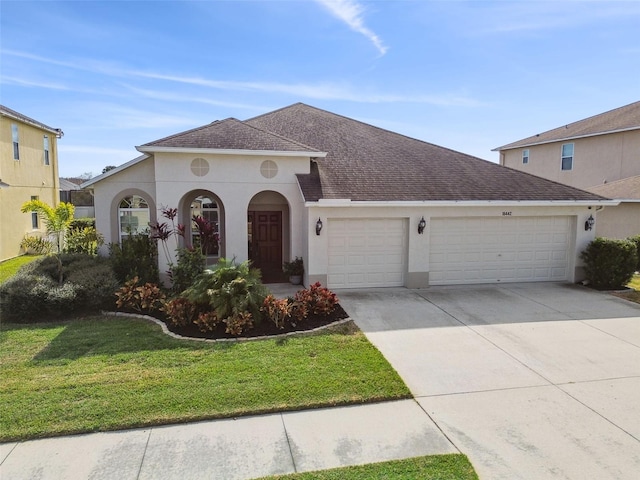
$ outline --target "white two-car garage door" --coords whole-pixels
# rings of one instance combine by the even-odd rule
[[[430,263],[429,284],[434,285],[477,283],[552,281],[563,281],[568,279],[572,238],[572,218],[565,216],[550,217],[504,217],[432,218],[430,225]]]
[[[398,218],[387,218],[383,219],[328,219],[328,288],[335,288],[403,286],[407,269],[406,241],[406,219]]]

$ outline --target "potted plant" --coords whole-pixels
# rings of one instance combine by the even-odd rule
[[[283,262],[283,271],[289,278],[290,283],[297,285],[301,284],[304,272],[303,259],[296,256],[295,259],[289,262]]]

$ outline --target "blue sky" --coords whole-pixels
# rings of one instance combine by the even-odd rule
[[[220,1],[40,1],[0,1],[1,42],[0,101],[4,105],[66,132],[59,144],[60,176],[98,175],[106,165],[119,165],[139,155],[134,146],[230,116],[243,120],[299,101],[433,143],[497,162],[492,148],[639,100],[640,96],[640,1],[366,1],[362,0]]]

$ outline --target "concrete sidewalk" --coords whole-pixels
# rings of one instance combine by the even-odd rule
[[[251,479],[264,476],[325,469],[433,454],[459,453],[414,399],[393,402],[283,413],[114,432],[100,433],[0,444],[0,478],[6,480],[133,479],[185,480],[190,479]]]

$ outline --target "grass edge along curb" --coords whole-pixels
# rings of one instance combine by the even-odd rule
[[[379,462],[369,464],[349,466],[316,471],[295,473],[261,477],[255,480],[367,480],[372,479],[397,480],[417,479],[424,480],[478,480],[478,476],[467,456],[461,453],[431,455]]]

